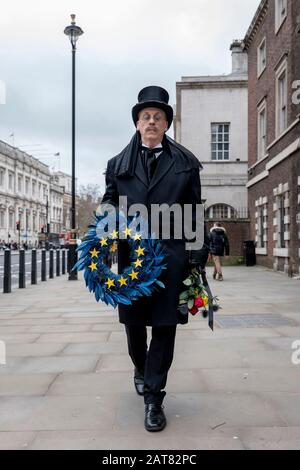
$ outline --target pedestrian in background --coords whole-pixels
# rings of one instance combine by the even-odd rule
[[[224,256],[224,251],[226,256],[229,256],[229,242],[225,228],[221,226],[220,222],[215,222],[213,227],[210,230],[210,252],[212,259],[214,263],[214,267],[213,278],[222,281],[223,279],[221,257]]]

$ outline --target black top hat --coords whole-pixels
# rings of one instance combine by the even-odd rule
[[[173,116],[173,111],[172,107],[168,103],[169,99],[169,95],[167,91],[161,87],[157,86],[149,86],[144,88],[139,92],[138,97],[138,102],[132,109],[132,116],[135,126],[138,120],[138,115],[141,110],[147,107],[153,107],[161,109],[166,113],[168,124],[168,130],[172,124]]]

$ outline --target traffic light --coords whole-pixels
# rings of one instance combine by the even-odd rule
[[[19,232],[20,228],[20,221],[16,221],[16,230],[18,230]]]

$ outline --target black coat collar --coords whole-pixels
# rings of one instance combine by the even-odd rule
[[[173,163],[175,166],[175,173],[179,173],[183,171],[189,171],[194,168],[200,170],[203,168],[199,160],[188,150],[169,137],[165,135],[162,144],[166,151],[163,153],[168,154],[168,158],[163,160],[158,164],[157,169],[149,187],[149,188],[154,186],[161,180],[162,174],[164,175]],[[120,178],[133,176],[136,172],[137,166],[138,164],[138,174],[142,179],[140,168],[139,155],[140,137],[140,133],[137,131],[132,138],[129,144],[124,148],[120,154],[115,157],[116,161],[115,171],[115,175]],[[163,158],[165,155],[161,155]]]

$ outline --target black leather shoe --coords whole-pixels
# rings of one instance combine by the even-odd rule
[[[144,395],[144,378],[142,373],[141,373],[136,369],[135,368],[134,377],[134,384],[137,394],[141,396]]]
[[[163,406],[159,404],[146,404],[145,407],[145,426],[146,430],[151,432],[160,431],[164,429],[166,425],[166,418],[163,410]]]

